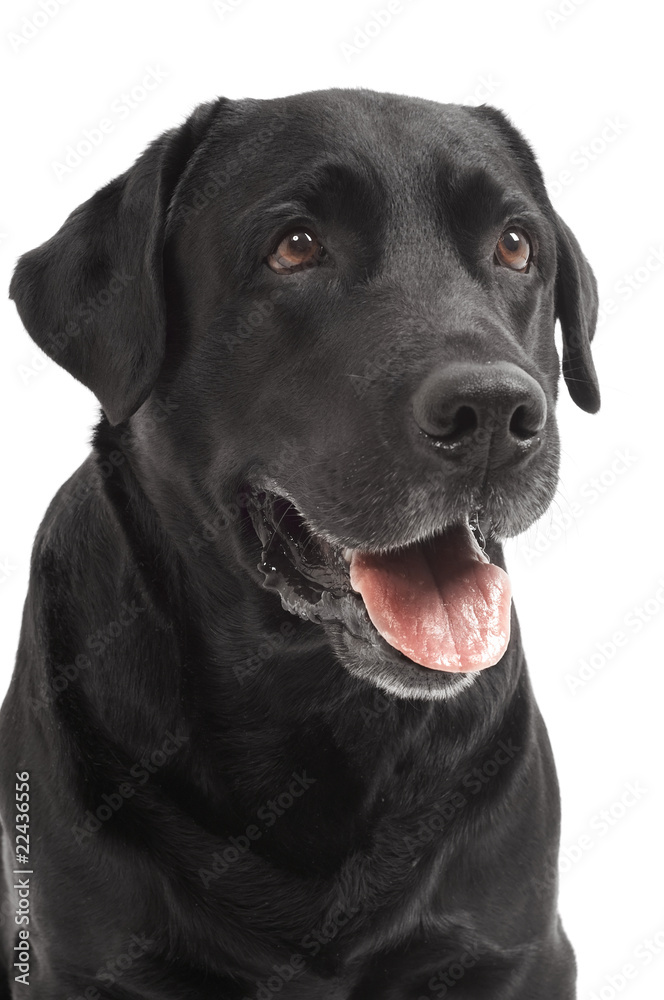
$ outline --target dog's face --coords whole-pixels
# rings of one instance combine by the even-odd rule
[[[563,330],[563,370],[572,396],[585,410],[596,411],[600,400],[589,348],[597,310],[594,278],[574,238],[552,209],[531,151],[500,113],[360,91],[328,91],[272,101],[214,102],[153,144],[133,168],[76,211],[51,241],[22,258],[11,289],[27,328],[41,346],[96,392],[112,424],[130,418],[153,471],[175,502],[198,518],[240,507],[224,556],[280,598],[285,609],[322,625],[348,670],[407,697],[444,697],[463,686],[471,672],[498,662],[509,638],[509,589],[503,572],[487,562],[478,539],[517,535],[545,511],[556,489],[558,442],[554,411],[560,367],[554,341],[556,316]],[[142,405],[153,394],[175,403],[168,421],[147,427]]]

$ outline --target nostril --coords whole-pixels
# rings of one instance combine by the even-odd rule
[[[509,425],[509,431],[512,436],[520,440],[525,441],[531,439],[540,432],[542,425],[541,413],[534,408],[527,405],[520,405],[515,410],[512,415]]]
[[[457,440],[476,430],[478,426],[478,420],[476,411],[471,406],[463,405],[458,408],[451,421],[449,430],[442,437],[449,440]]]
[[[421,406],[416,415],[417,422],[423,431],[441,443],[454,444],[473,433],[477,429],[479,421],[476,410],[471,405],[454,403],[450,404],[448,400],[442,399],[427,400],[427,405]]]
[[[432,435],[439,441],[446,444],[455,444],[474,432],[478,426],[478,418],[475,409],[468,405],[461,405],[447,412],[439,411],[435,422],[435,429]]]
[[[493,451],[517,456],[530,450],[540,441],[545,426],[547,407],[545,394],[536,380],[514,364],[505,361],[484,365],[468,362],[454,362],[430,372],[414,392],[412,400],[412,411],[416,425],[443,450],[458,453]]]

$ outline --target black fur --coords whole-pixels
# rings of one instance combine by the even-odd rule
[[[30,991],[37,1000],[279,997],[338,1000],[436,1000],[568,1000],[574,996],[574,956],[556,915],[559,793],[547,735],[529,684],[515,616],[508,652],[460,691],[457,677],[419,667],[386,646],[352,637],[346,610],[318,621],[291,616],[256,568],[262,549],[248,513],[257,490],[278,490],[295,503],[311,531],[338,546],[390,548],[481,509],[492,530],[488,552],[502,566],[500,539],[525,529],[546,509],[555,489],[559,456],[554,410],[560,367],[552,334],[559,315],[564,337],[563,373],[575,402],[594,413],[600,400],[589,348],[597,311],[596,283],[575,239],[552,209],[531,150],[500,113],[364,91],[326,91],[270,101],[212,101],[151,145],[134,166],[75,211],[51,240],[20,258],[10,291],[29,332],[43,349],[96,393],[104,409],[89,456],[53,499],[36,540],[17,665],[1,716],[2,816],[7,887],[14,884],[15,773],[30,772],[31,840]],[[436,378],[458,364],[486,374],[488,362],[532,387],[547,412],[538,449],[520,463],[475,440],[459,462],[444,459],[411,417],[414,397],[430,417]],[[317,268],[284,277],[263,263],[280,236],[297,223],[317,230],[329,254]],[[536,251],[527,275],[495,266],[492,247],[508,222],[529,229]],[[0,967],[5,966],[4,997],[28,995],[15,980],[16,896],[8,890],[2,912]]]

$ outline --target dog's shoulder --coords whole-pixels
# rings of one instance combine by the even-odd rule
[[[35,572],[45,572],[48,577],[61,576],[61,582],[76,580],[85,564],[90,561],[91,549],[94,545],[94,555],[99,556],[99,550],[109,547],[104,542],[112,543],[112,523],[109,517],[109,504],[105,495],[95,453],[91,452],[85,460],[57,491],[49,505],[36,534],[31,557],[31,582],[35,580]]]

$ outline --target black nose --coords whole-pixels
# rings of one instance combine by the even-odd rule
[[[517,459],[533,451],[540,442],[546,418],[546,398],[539,384],[517,365],[507,362],[483,363],[455,362],[430,373],[417,390],[413,399],[413,412],[417,425],[442,449],[451,455],[473,451],[490,451],[500,463]]]

